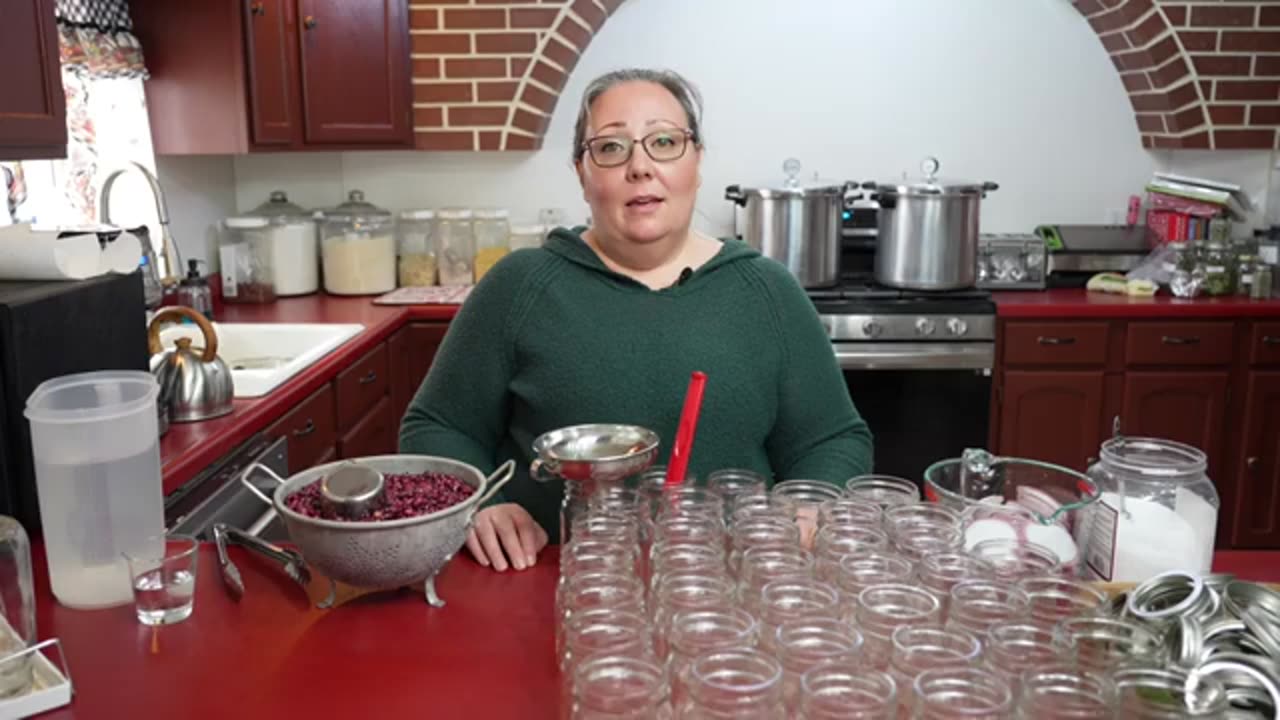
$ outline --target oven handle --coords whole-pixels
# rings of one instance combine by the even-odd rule
[[[940,370],[964,369],[989,370],[994,366],[994,344],[990,343],[832,343],[841,370],[897,370],[901,369]]]

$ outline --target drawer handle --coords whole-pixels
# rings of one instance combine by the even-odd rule
[[[1251,475],[1255,473],[1259,462],[1259,458],[1255,456],[1250,456],[1252,457],[1247,458],[1246,463],[1247,470]]]
[[[1166,335],[1161,338],[1162,343],[1169,345],[1198,345],[1201,340],[1197,337],[1190,337],[1170,336]]]
[[[1274,336],[1268,335],[1262,337],[1262,343],[1271,346],[1280,345],[1280,336]]]
[[[318,24],[318,22],[314,16],[304,16],[303,26],[305,30],[311,30],[315,28]]]
[[[361,378],[358,382],[362,385],[367,385],[372,383],[377,380],[377,375],[376,371],[371,370],[368,374]]]
[[[300,438],[308,436],[314,433],[317,429],[313,420],[309,418],[305,426],[301,429],[293,431],[293,437]]]
[[[1073,345],[1077,340],[1073,337],[1037,336],[1037,342],[1042,345],[1051,345],[1055,346],[1062,345]]]
[[[266,16],[266,10],[263,2],[253,2],[250,6],[252,14],[256,16]]]

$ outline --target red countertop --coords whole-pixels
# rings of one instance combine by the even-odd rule
[[[76,686],[73,704],[42,716],[55,720],[102,718],[238,718],[348,717],[517,718],[532,720],[557,717],[559,680],[554,660],[554,590],[558,575],[558,549],[549,547],[529,571],[500,573],[479,566],[464,552],[452,561],[436,584],[447,607],[433,610],[419,595],[408,591],[366,596],[326,612],[310,607],[302,591],[265,561],[234,546],[230,555],[243,574],[247,594],[236,604],[221,585],[213,547],[201,547],[194,613],[186,622],[153,629],[138,624],[131,606],[95,611],[76,611],[58,606],[51,596],[42,555],[35,557],[39,636],[61,638]],[[1280,581],[1280,552],[1217,552],[1213,569],[1257,581]]]
[[[1046,291],[999,291],[993,293],[999,318],[1044,319],[1075,317],[1121,318],[1209,318],[1280,317],[1280,299],[1256,300],[1234,297],[1181,299],[1165,294],[1149,298],[1135,298],[1107,293],[1087,292],[1081,289],[1054,289]]]

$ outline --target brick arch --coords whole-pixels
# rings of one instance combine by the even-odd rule
[[[1276,149],[1280,126],[1280,0],[1071,0],[1096,31],[1128,93],[1144,148]],[[625,0],[410,0],[416,146],[425,150],[539,150],[561,91],[589,42]],[[1088,112],[1088,108],[1064,108],[1057,111]]]
[[[1197,3],[1186,0],[1073,0],[1074,6],[1090,23],[1119,73],[1133,107],[1144,148],[1276,149],[1280,124],[1280,4],[1273,0],[1238,0],[1228,3]]]

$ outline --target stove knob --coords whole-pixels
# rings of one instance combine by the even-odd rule
[[[915,328],[918,334],[924,336],[932,335],[935,331],[936,327],[936,323],[932,319],[921,317],[915,323]]]
[[[952,317],[947,321],[946,326],[950,334],[954,336],[964,336],[968,331],[968,327],[967,323],[959,318]]]
[[[863,323],[862,328],[864,334],[869,338],[874,339],[879,337],[883,332],[883,325],[874,320],[868,320]]]

